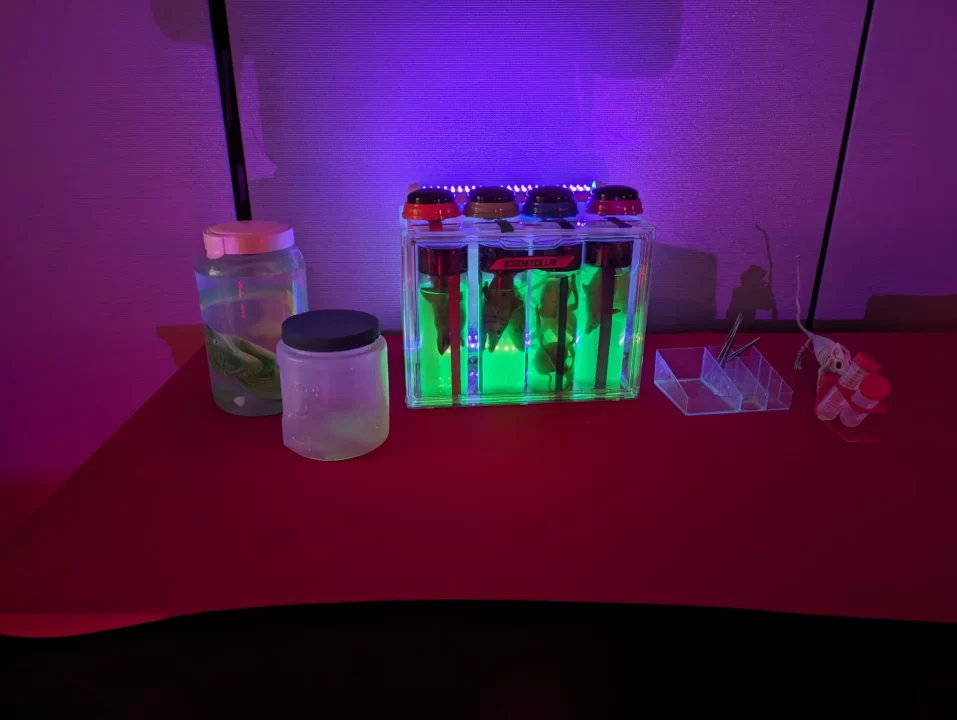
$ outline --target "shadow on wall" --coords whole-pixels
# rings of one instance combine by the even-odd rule
[[[766,231],[759,225],[754,226],[763,237],[768,259],[768,270],[756,265],[752,265],[742,273],[739,287],[733,288],[731,301],[726,314],[726,319],[733,322],[740,313],[743,317],[743,327],[753,326],[759,310],[770,313],[771,322],[778,322],[778,312],[776,300],[773,291],[773,263],[770,240]]]
[[[864,318],[860,320],[820,320],[815,323],[815,329],[821,331],[837,330],[884,331],[952,331],[957,329],[957,293],[948,295],[926,296],[896,295],[871,296],[867,302]]]
[[[593,8],[571,0],[517,4],[510,0],[464,3],[387,0],[317,4],[306,0],[230,0],[227,7],[253,216],[292,223],[308,264],[310,299],[314,308],[343,304],[376,313],[387,328],[400,326],[397,209],[410,182],[451,183],[574,182],[597,179],[637,184],[637,165],[631,177],[609,177],[608,158],[600,156],[595,134],[611,132],[596,109],[596,82],[603,77],[661,77],[673,67],[679,50],[683,8],[681,0],[611,4]],[[210,43],[209,35],[178,25],[184,0],[152,0],[154,18],[163,32],[177,41]],[[347,237],[330,238],[327,219],[351,219]]]
[[[714,254],[662,244],[657,244],[654,250],[647,327],[649,332],[674,332],[723,328],[724,323],[716,319],[717,258]]]
[[[886,330],[957,330],[957,293],[941,296],[915,296],[897,295],[871,296],[867,302],[863,324],[867,328]]]

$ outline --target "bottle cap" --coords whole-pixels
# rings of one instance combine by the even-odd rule
[[[204,230],[203,237],[206,254],[209,259],[217,259],[227,255],[241,255],[265,253],[287,248],[294,245],[294,237],[293,228],[283,223],[268,221],[249,220],[228,222],[214,225]]]
[[[586,213],[603,216],[636,216],[642,214],[643,208],[637,190],[623,185],[605,185],[593,189],[589,200],[586,206]]]
[[[577,216],[578,210],[572,191],[560,186],[542,186],[528,191],[526,201],[522,209],[522,215],[543,219],[553,219],[572,218]]]
[[[464,209],[464,216],[486,219],[500,219],[514,217],[520,214],[513,191],[499,186],[484,186],[471,189],[468,195],[468,201]]]
[[[889,393],[891,389],[891,382],[886,378],[879,375],[869,375],[864,378],[859,387],[858,390],[863,397],[874,402],[879,402],[885,398]]]
[[[861,352],[857,352],[852,361],[865,372],[869,374],[875,374],[879,372],[882,366],[878,361],[868,354]]]
[[[379,321],[375,316],[365,312],[341,309],[310,311],[289,317],[282,324],[282,341],[287,347],[309,352],[333,352],[351,350],[369,345],[380,337]]]
[[[461,214],[453,194],[447,190],[436,188],[419,189],[409,193],[401,216],[406,219],[430,221],[456,217]]]

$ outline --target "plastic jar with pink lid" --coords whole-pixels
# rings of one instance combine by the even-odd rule
[[[308,310],[305,265],[301,252],[294,246],[293,228],[282,223],[266,221],[237,221],[215,225],[203,231],[205,252],[196,262],[195,269],[214,399],[219,407],[229,413],[246,416],[262,416],[282,413],[279,371],[275,352],[282,335],[282,323],[289,317]]]

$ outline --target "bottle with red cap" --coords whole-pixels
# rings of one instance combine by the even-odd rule
[[[618,390],[629,371],[629,349],[637,332],[639,344],[643,339],[645,320],[643,310],[647,301],[636,297],[637,285],[633,280],[633,273],[640,267],[649,267],[651,242],[642,242],[641,236],[650,226],[639,217],[643,210],[637,191],[625,185],[606,185],[593,188],[585,210],[586,226],[579,326],[581,335],[575,378],[575,390]]]
[[[279,414],[282,410],[279,370],[275,353],[282,334],[282,324],[288,317],[308,310],[305,265],[302,254],[294,245],[293,229],[283,223],[263,221],[237,221],[215,225],[204,230],[204,254],[196,261],[195,270],[214,400],[221,409],[234,415],[255,416]]]
[[[465,340],[469,325],[468,247],[462,232],[461,212],[451,192],[437,188],[414,189],[408,196],[401,215],[417,235],[417,241],[408,245],[411,258],[404,257],[405,272],[411,273],[417,292],[413,333],[418,349],[418,373],[407,365],[408,374],[418,397],[427,400],[447,399],[451,405],[469,392],[468,355]],[[410,309],[406,307],[405,318],[409,322]]]

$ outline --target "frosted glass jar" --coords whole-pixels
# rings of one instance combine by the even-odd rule
[[[389,398],[386,342],[381,336],[377,318],[367,313],[350,310],[323,310],[303,313],[287,319],[282,326],[282,339],[277,348],[283,405],[282,428],[284,445],[299,454],[316,460],[344,460],[368,453],[384,443],[389,431]]]

